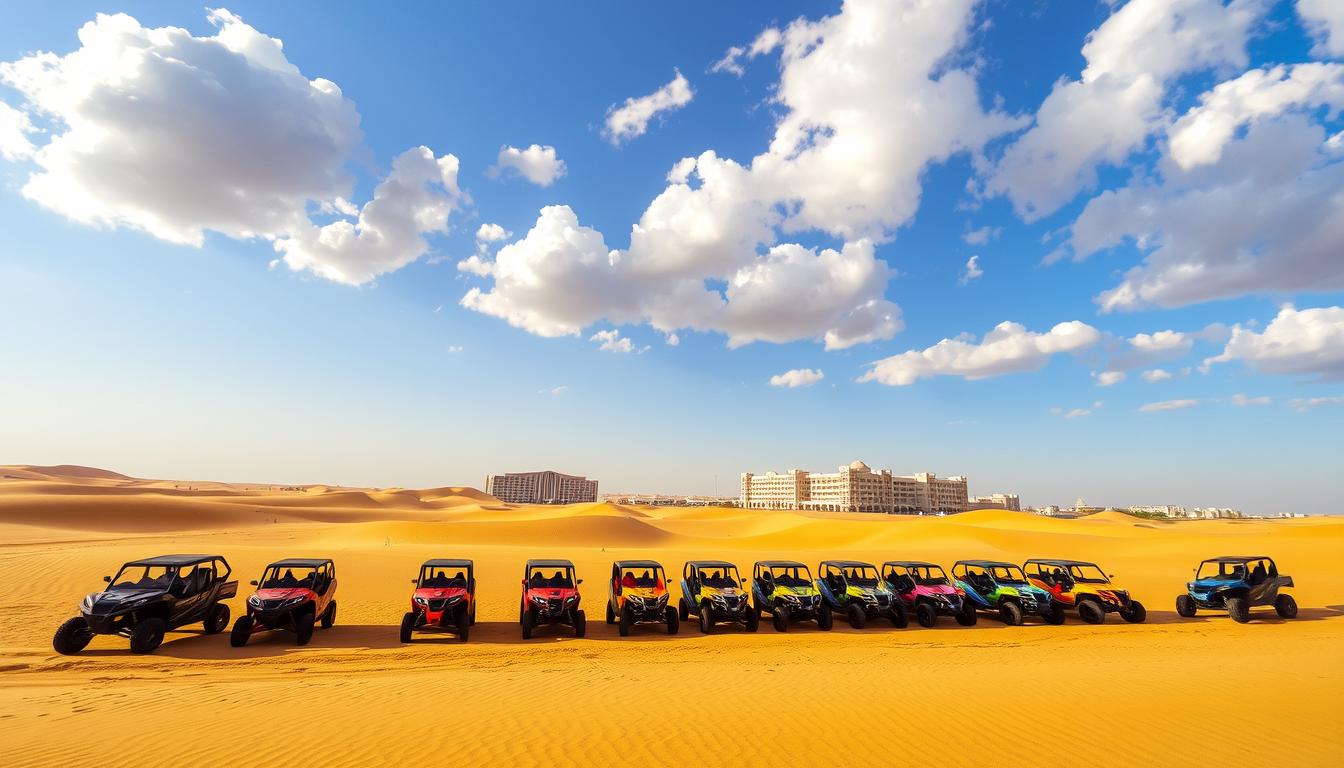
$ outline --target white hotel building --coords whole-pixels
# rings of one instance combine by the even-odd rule
[[[965,511],[968,507],[967,482],[964,476],[940,478],[930,473],[921,473],[911,476],[895,476],[888,470],[872,470],[860,460],[841,467],[835,473],[815,473],[794,469],[784,473],[769,472],[763,475],[744,473],[741,477],[740,505],[744,508],[865,512],[891,514],[951,514]]]
[[[598,501],[598,481],[551,471],[535,472],[488,475],[486,479],[486,493],[506,503],[531,504],[566,504]]]

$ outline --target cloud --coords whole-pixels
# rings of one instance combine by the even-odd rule
[[[1238,129],[1256,121],[1281,114],[1291,109],[1309,109],[1326,106],[1332,118],[1344,104],[1344,64],[1307,63],[1294,66],[1280,65],[1265,69],[1253,69],[1234,79],[1221,83],[1201,96],[1199,105],[1192,108],[1168,130],[1170,156],[1182,170],[1217,162],[1226,146],[1234,137]]]
[[[460,353],[464,351],[464,346],[453,345],[448,347],[447,352],[451,354],[455,354]]]
[[[1126,271],[1120,284],[1094,298],[1102,311],[1133,310],[1153,305],[1169,308],[1236,296],[1297,291],[1330,291],[1344,288],[1344,259],[1339,259],[1339,243],[1344,241],[1344,197],[1337,192],[1344,187],[1344,159],[1330,157],[1325,151],[1325,130],[1305,115],[1290,114],[1271,120],[1252,122],[1244,136],[1228,143],[1217,161],[1183,173],[1175,162],[1166,167],[1164,179],[1141,179],[1124,188],[1103,193],[1088,203],[1070,230],[1070,246],[1078,259],[1131,242],[1143,255],[1143,263]]]
[[[1182,399],[1180,400],[1174,400],[1154,402],[1143,405],[1138,408],[1138,412],[1160,412],[1187,409],[1198,405],[1198,401],[1191,399]]]
[[[544,209],[531,239],[500,249],[492,289],[474,289],[462,303],[540,335],[575,335],[602,318],[616,325],[645,321],[664,333],[687,329],[725,333],[732,347],[756,341],[823,340],[829,350],[890,338],[903,327],[899,308],[884,297],[893,271],[874,253],[919,209],[922,176],[929,167],[964,152],[979,153],[990,139],[1021,125],[1021,121],[996,110],[985,112],[972,70],[951,65],[967,40],[974,0],[952,0],[934,5],[881,0],[849,0],[838,14],[815,20],[799,19],[780,31],[780,77],[774,98],[779,118],[767,149],[744,164],[709,151],[677,161],[667,175],[668,183],[631,228],[629,249],[610,248],[601,232],[582,226],[567,205]],[[844,244],[815,250],[786,240],[800,233],[822,233]]]
[[[483,243],[493,243],[506,239],[513,234],[505,229],[500,225],[495,223],[482,223],[478,228],[475,234],[475,238],[478,244]]]
[[[568,385],[560,385],[552,388],[544,389],[538,391],[539,394],[554,396],[559,396],[565,394],[569,389]]]
[[[1196,338],[1206,338],[1217,331],[1217,327],[1212,326],[1204,331],[1194,334],[1169,329],[1152,333],[1139,333],[1127,339],[1108,339],[1108,355],[1106,371],[1124,371],[1179,359],[1187,355],[1193,348]]]
[[[1206,359],[1204,365],[1206,369],[1216,363],[1240,361],[1261,373],[1283,375],[1313,375],[1326,379],[1344,378],[1344,306],[1297,310],[1291,305],[1285,305],[1261,333],[1238,325],[1233,327],[1231,337],[1220,355]]]
[[[521,177],[538,186],[547,187],[566,174],[567,170],[565,162],[559,158],[554,147],[533,144],[522,150],[512,146],[502,146],[498,153],[495,165],[490,166],[485,173],[491,178],[501,178],[513,174]]]
[[[1336,0],[1297,0],[1297,11],[1304,24],[1317,42],[1312,50],[1313,54],[1322,57],[1332,56],[1337,57],[1344,56],[1344,6]]]
[[[1035,333],[1014,322],[1001,322],[978,344],[967,338],[944,339],[937,344],[920,351],[913,350],[868,364],[871,369],[859,378],[860,382],[876,381],[892,386],[906,386],[922,378],[940,375],[958,376],[968,380],[976,380],[1011,373],[1039,370],[1045,366],[1053,355],[1064,352],[1076,352],[1096,344],[1102,337],[1095,328],[1078,321],[1059,323],[1045,333]]]
[[[966,232],[963,236],[963,241],[971,245],[985,245],[992,239],[998,236],[1003,228],[993,228],[987,226]]]
[[[1288,401],[1288,406],[1300,412],[1305,412],[1321,406],[1338,405],[1344,404],[1344,396],[1320,396],[1309,398],[1295,398]]]
[[[611,144],[617,145],[644,134],[650,121],[659,115],[680,109],[692,101],[694,94],[687,79],[678,70],[674,70],[674,79],[652,93],[644,96],[627,98],[621,106],[613,105],[607,111],[603,135]]]
[[[1099,386],[1106,387],[1117,384],[1125,380],[1126,374],[1121,371],[1104,371],[1094,375]]]
[[[224,8],[207,13],[217,34],[199,38],[180,28],[146,28],[128,14],[100,15],[79,29],[80,47],[69,54],[37,53],[0,65],[0,79],[24,97],[23,119],[17,121],[7,107],[0,136],[6,156],[27,156],[35,167],[23,187],[25,197],[80,224],[137,229],[172,243],[201,246],[208,230],[239,239],[263,238],[273,242],[291,268],[306,268],[330,279],[357,285],[410,262],[427,249],[422,235],[446,230],[447,216],[465,197],[456,186],[457,159],[450,155],[437,158],[422,146],[400,155],[355,224],[344,221],[317,226],[308,217],[309,204],[328,214],[355,215],[348,199],[354,183],[344,166],[362,140],[357,110],[336,84],[322,78],[308,79],[285,57],[281,41],[259,32]],[[26,139],[32,126],[40,126],[46,142],[26,148],[12,133]]]
[[[1259,406],[1268,405],[1272,403],[1272,398],[1268,396],[1249,397],[1243,394],[1234,394],[1231,399],[1234,405],[1238,407]]]
[[[1245,43],[1252,25],[1264,12],[1265,0],[1144,0],[1133,0],[1121,6],[1089,36],[1081,51],[1087,63],[1078,79],[1057,82],[1038,110],[1032,127],[1008,147],[991,171],[985,185],[987,193],[1007,196],[1020,216],[1031,222],[1055,211],[1082,190],[1096,186],[1098,167],[1120,165],[1167,121],[1163,100],[1172,83],[1186,73],[1246,64]]]
[[[650,346],[636,347],[630,338],[622,336],[617,329],[608,329],[596,333],[590,337],[588,341],[597,342],[600,350],[620,354],[641,354],[649,350]]]
[[[770,53],[779,47],[783,39],[780,29],[771,27],[764,30],[747,47],[737,46],[730,47],[723,57],[708,68],[710,73],[726,72],[741,77],[745,72],[744,59],[750,59]]]
[[[494,271],[494,264],[478,254],[474,254],[457,263],[457,269],[462,272],[476,275],[480,277],[487,277],[492,275]]]
[[[0,157],[12,161],[24,159],[32,155],[35,149],[27,135],[36,131],[27,114],[0,101]]]
[[[355,224],[343,219],[319,227],[311,224],[301,225],[290,236],[275,241],[275,247],[291,270],[308,270],[333,281],[354,285],[367,283],[379,275],[397,270],[423,255],[430,248],[422,235],[447,231],[449,214],[457,208],[463,196],[457,185],[458,161],[452,154],[436,159],[431,150],[423,146],[405,152],[394,160],[391,172],[374,190],[373,199],[364,206]]]
[[[959,280],[960,284],[965,285],[983,275],[983,271],[978,264],[979,255],[972,255],[967,261],[962,275]]]
[[[1166,370],[1158,368],[1145,371],[1141,374],[1143,380],[1149,383],[1155,383],[1172,378],[1172,375]]]
[[[773,375],[769,380],[770,386],[792,388],[809,387],[824,379],[824,373],[820,370],[803,368],[805,369],[792,369],[781,374]]]

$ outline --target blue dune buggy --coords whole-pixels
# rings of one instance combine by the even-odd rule
[[[1195,580],[1187,583],[1187,593],[1176,598],[1176,610],[1180,616],[1188,618],[1196,615],[1197,609],[1225,611],[1237,623],[1245,623],[1251,620],[1250,608],[1256,606],[1273,606],[1279,617],[1286,619],[1295,618],[1299,610],[1293,597],[1279,590],[1295,586],[1291,576],[1281,575],[1272,559],[1265,556],[1225,556],[1204,560],[1195,572]]]

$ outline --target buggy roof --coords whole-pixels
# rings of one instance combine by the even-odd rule
[[[527,568],[538,567],[549,567],[570,568],[574,567],[572,562],[568,560],[558,559],[529,559],[527,562]]]
[[[1066,559],[1032,559],[1025,562],[1030,563],[1065,566],[1080,565],[1089,565],[1096,566],[1094,562]]]
[[[794,567],[807,568],[804,564],[799,562],[786,560],[768,560],[766,561],[758,561],[755,565],[763,567]]]
[[[1228,562],[1241,563],[1258,560],[1273,560],[1267,556],[1259,555],[1261,556],[1221,556],[1207,559],[1202,562]]]
[[[933,567],[942,568],[938,564],[924,561],[888,561],[883,565],[892,565],[906,567]]]
[[[735,565],[726,561],[712,560],[693,560],[686,563],[695,568],[736,568]]]
[[[223,556],[204,554],[176,554],[172,555],[164,555],[126,562],[126,565],[147,566],[181,566],[216,560],[224,560]]]
[[[460,567],[473,568],[473,561],[469,559],[453,559],[437,558],[428,560],[423,563],[422,567]]]
[[[1002,561],[984,560],[963,560],[956,563],[959,565],[976,566],[985,568],[996,567],[1005,567],[1020,568],[1016,564]]]
[[[660,563],[650,560],[619,560],[612,563],[619,568],[642,568],[661,569],[662,567]]]
[[[314,568],[332,562],[330,558],[287,558],[272,563],[266,567],[310,567]]]
[[[876,568],[873,564],[861,561],[845,560],[825,560],[820,563],[821,567],[829,565],[843,568],[856,567],[865,567]]]

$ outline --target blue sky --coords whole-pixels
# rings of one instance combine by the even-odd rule
[[[969,2],[927,8],[918,3],[626,4],[608,6],[444,4],[415,8],[231,3],[225,13],[185,4],[7,6],[0,20],[0,324],[0,463],[86,463],[149,476],[376,485],[482,484],[486,473],[547,467],[598,477],[606,490],[733,493],[740,471],[831,468],[856,458],[903,473],[968,474],[972,493],[1019,492],[1026,503],[1231,505],[1255,512],[1334,512],[1344,410],[1344,20],[1329,2]],[[478,238],[487,223],[508,235]]]

